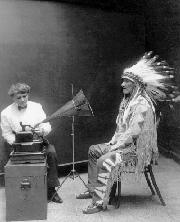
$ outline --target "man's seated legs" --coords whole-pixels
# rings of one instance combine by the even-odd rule
[[[97,181],[95,187],[94,185],[94,189],[92,199],[92,204],[89,206],[84,210],[83,209],[83,213],[88,214],[90,214],[98,212],[107,208],[107,205],[109,201],[109,195],[113,184],[110,178],[110,174],[112,169],[113,166],[114,168],[114,161],[115,161],[117,157],[117,152],[115,151],[111,151],[113,152],[108,152],[101,156],[97,161]]]
[[[48,168],[47,173],[47,177],[48,195],[48,199],[53,201],[54,202],[60,203],[64,202],[62,200],[57,193],[55,189],[56,186],[57,188],[60,184],[58,178],[58,168],[57,155],[55,149],[55,147],[53,145],[49,144],[46,149],[47,160]]]
[[[92,198],[92,197],[94,190],[94,189],[97,185],[97,160],[103,155],[109,151],[110,146],[109,146],[105,144],[96,144],[98,145],[93,145],[89,147],[88,156],[88,186],[87,184],[88,190],[80,194],[75,198],[79,199],[83,199]]]

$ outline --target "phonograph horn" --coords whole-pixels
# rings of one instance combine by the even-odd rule
[[[93,111],[89,103],[82,90],[80,90],[73,99],[69,101],[59,109],[50,116],[49,116],[41,122],[35,125],[35,128],[42,123],[45,123],[57,118],[64,116],[94,116]]]

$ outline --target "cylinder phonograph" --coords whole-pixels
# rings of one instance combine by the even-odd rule
[[[21,122],[20,123],[22,130],[23,131],[17,132],[15,134],[15,141],[12,145],[13,150],[10,155],[10,159],[14,164],[27,163],[37,163],[44,162],[45,160],[45,153],[44,151],[47,140],[41,136],[39,130],[34,129],[34,128],[29,125],[26,125]],[[27,126],[29,130],[25,130]]]

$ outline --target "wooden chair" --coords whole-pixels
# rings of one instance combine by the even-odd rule
[[[143,172],[145,176],[147,183],[152,193],[152,195],[155,195],[155,192],[156,191],[157,194],[159,198],[162,205],[165,206],[167,206],[166,205],[161,195],[160,191],[158,187],[153,173],[151,164],[150,164],[144,168],[144,172]],[[115,207],[116,209],[119,208],[121,199],[121,180],[117,180],[119,181],[115,182],[113,186],[111,191],[110,196],[109,204],[112,204],[112,201],[115,199],[116,199]],[[116,192],[117,189],[117,197],[115,198]],[[149,176],[150,175],[151,180],[150,182]],[[155,190],[154,192],[154,188],[156,189]],[[153,185],[154,187],[153,189]]]

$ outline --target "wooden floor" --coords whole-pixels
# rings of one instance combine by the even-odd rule
[[[158,186],[159,186],[161,193],[167,205],[166,208],[162,206],[157,196],[151,196],[151,193],[143,176],[141,183],[136,182],[133,175],[124,178],[122,185],[122,199],[120,208],[116,209],[112,206],[108,206],[108,210],[104,212],[100,212],[92,215],[83,215],[81,210],[90,204],[90,200],[76,200],[74,196],[85,189],[83,184],[78,177],[74,180],[68,178],[58,193],[64,199],[64,203],[60,204],[52,203],[48,203],[48,217],[46,221],[51,222],[99,222],[147,222],[180,222],[180,165],[172,160],[161,156],[159,160],[159,165],[154,167],[154,172]],[[0,187],[0,222],[5,221],[5,189]],[[87,182],[87,174],[81,174],[82,178]],[[64,180],[60,177],[60,181]]]

